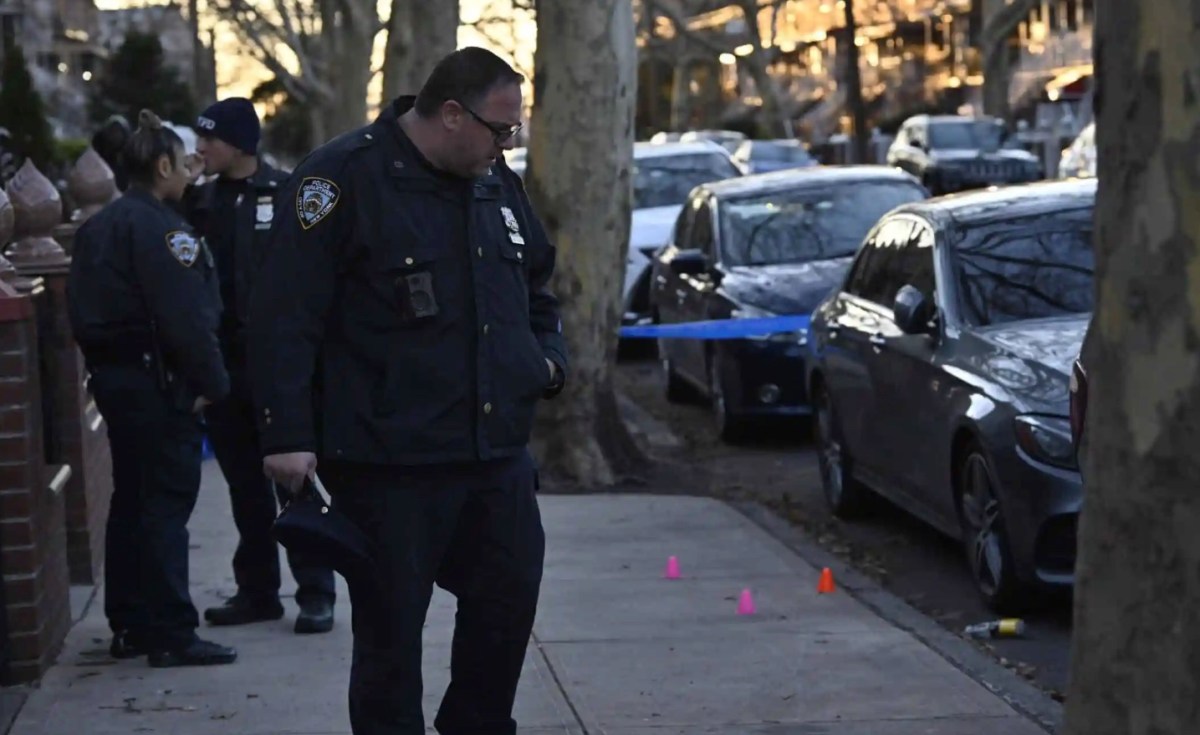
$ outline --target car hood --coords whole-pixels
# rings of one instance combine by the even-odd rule
[[[1066,416],[1068,412],[1070,371],[1073,362],[1079,354],[1090,316],[1082,315],[1007,324],[1001,326],[970,330],[963,338],[963,360],[970,371],[1008,393],[1017,405],[1018,410]]]
[[[631,221],[630,246],[637,249],[650,248],[657,248],[665,245],[670,238],[672,230],[682,208],[681,204],[676,205],[638,209],[633,211]]]
[[[810,314],[830,292],[840,286],[852,261],[852,255],[844,258],[798,263],[758,266],[742,266],[727,268],[721,282],[721,289],[731,301],[781,315]]]
[[[974,161],[1001,162],[1005,161],[1024,162],[1036,162],[1037,158],[1025,150],[1011,149],[1000,149],[995,151],[985,152],[974,149],[937,149],[931,155],[932,161],[936,163],[956,163]]]

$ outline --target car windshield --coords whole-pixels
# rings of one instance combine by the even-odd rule
[[[755,161],[764,161],[788,163],[796,163],[808,161],[810,157],[806,150],[799,146],[791,145],[755,144],[750,151],[749,159]]]
[[[1004,131],[1002,126],[994,122],[970,120],[932,123],[929,127],[929,142],[932,149],[969,149],[994,150],[1000,148],[1003,141]]]
[[[738,176],[739,171],[729,158],[717,152],[682,155],[648,157],[634,162],[634,209],[680,205],[684,203],[692,189],[699,185]]]
[[[1090,206],[988,224],[967,230],[953,250],[960,308],[966,323],[979,327],[1060,316],[1091,313],[1094,305],[1093,282],[1094,258],[1092,239],[1092,210]]]
[[[722,250],[726,264],[732,266],[752,266],[834,259],[853,255],[872,226],[886,213],[897,206],[925,198],[925,192],[918,185],[903,181],[856,181],[815,186],[811,183],[803,188],[730,200],[721,204]]]

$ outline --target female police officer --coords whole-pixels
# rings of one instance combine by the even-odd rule
[[[180,138],[149,111],[144,111],[122,154],[131,185],[127,193],[87,221],[76,235],[68,287],[69,320],[90,372],[90,387],[108,427],[113,466],[114,491],[107,525],[105,611],[114,634],[111,653],[122,658],[147,654],[153,667],[233,663],[235,650],[197,638],[198,616],[188,591],[188,521],[199,491],[202,435],[198,414],[204,406],[227,395],[229,384],[216,337],[220,301],[211,256],[202,240],[197,240],[171,204],[179,200],[192,176]]]

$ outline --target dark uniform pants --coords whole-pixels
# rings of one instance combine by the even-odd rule
[[[107,523],[105,569],[105,612],[113,631],[127,630],[144,639],[149,647],[170,648],[187,645],[194,640],[199,617],[190,597],[188,572],[189,540],[187,525],[198,495],[200,485],[202,430],[197,416],[169,403],[150,370],[139,365],[97,367],[89,382],[99,410],[106,421],[112,457],[114,489]]]
[[[483,463],[416,467],[385,467],[324,462],[317,469],[337,508],[361,527],[376,546],[377,579],[351,584],[354,643],[349,698],[351,724],[354,735],[419,735],[425,732],[422,710],[422,632],[434,583],[455,595],[458,604],[451,656],[451,680],[434,723],[442,735],[515,734],[512,708],[534,620],[542,574],[545,542],[536,496],[536,471],[531,457],[525,453],[516,458]]]
[[[235,390],[226,399],[206,408],[205,415],[213,451],[229,486],[234,522],[239,532],[239,541],[232,564],[239,595],[258,600],[274,600],[278,598],[281,582],[279,550],[270,530],[277,514],[277,503],[286,502],[286,491],[279,489],[264,474],[252,403],[243,391]],[[331,602],[335,599],[335,583],[332,568],[302,554],[288,553],[288,562],[298,586],[295,600],[299,603],[324,598]]]

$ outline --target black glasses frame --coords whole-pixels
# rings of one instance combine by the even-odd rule
[[[465,110],[478,122],[487,128],[492,132],[496,146],[502,145],[515,136],[523,127],[523,123],[519,123],[512,125],[490,121],[482,117],[465,104],[461,102],[457,103]]]

